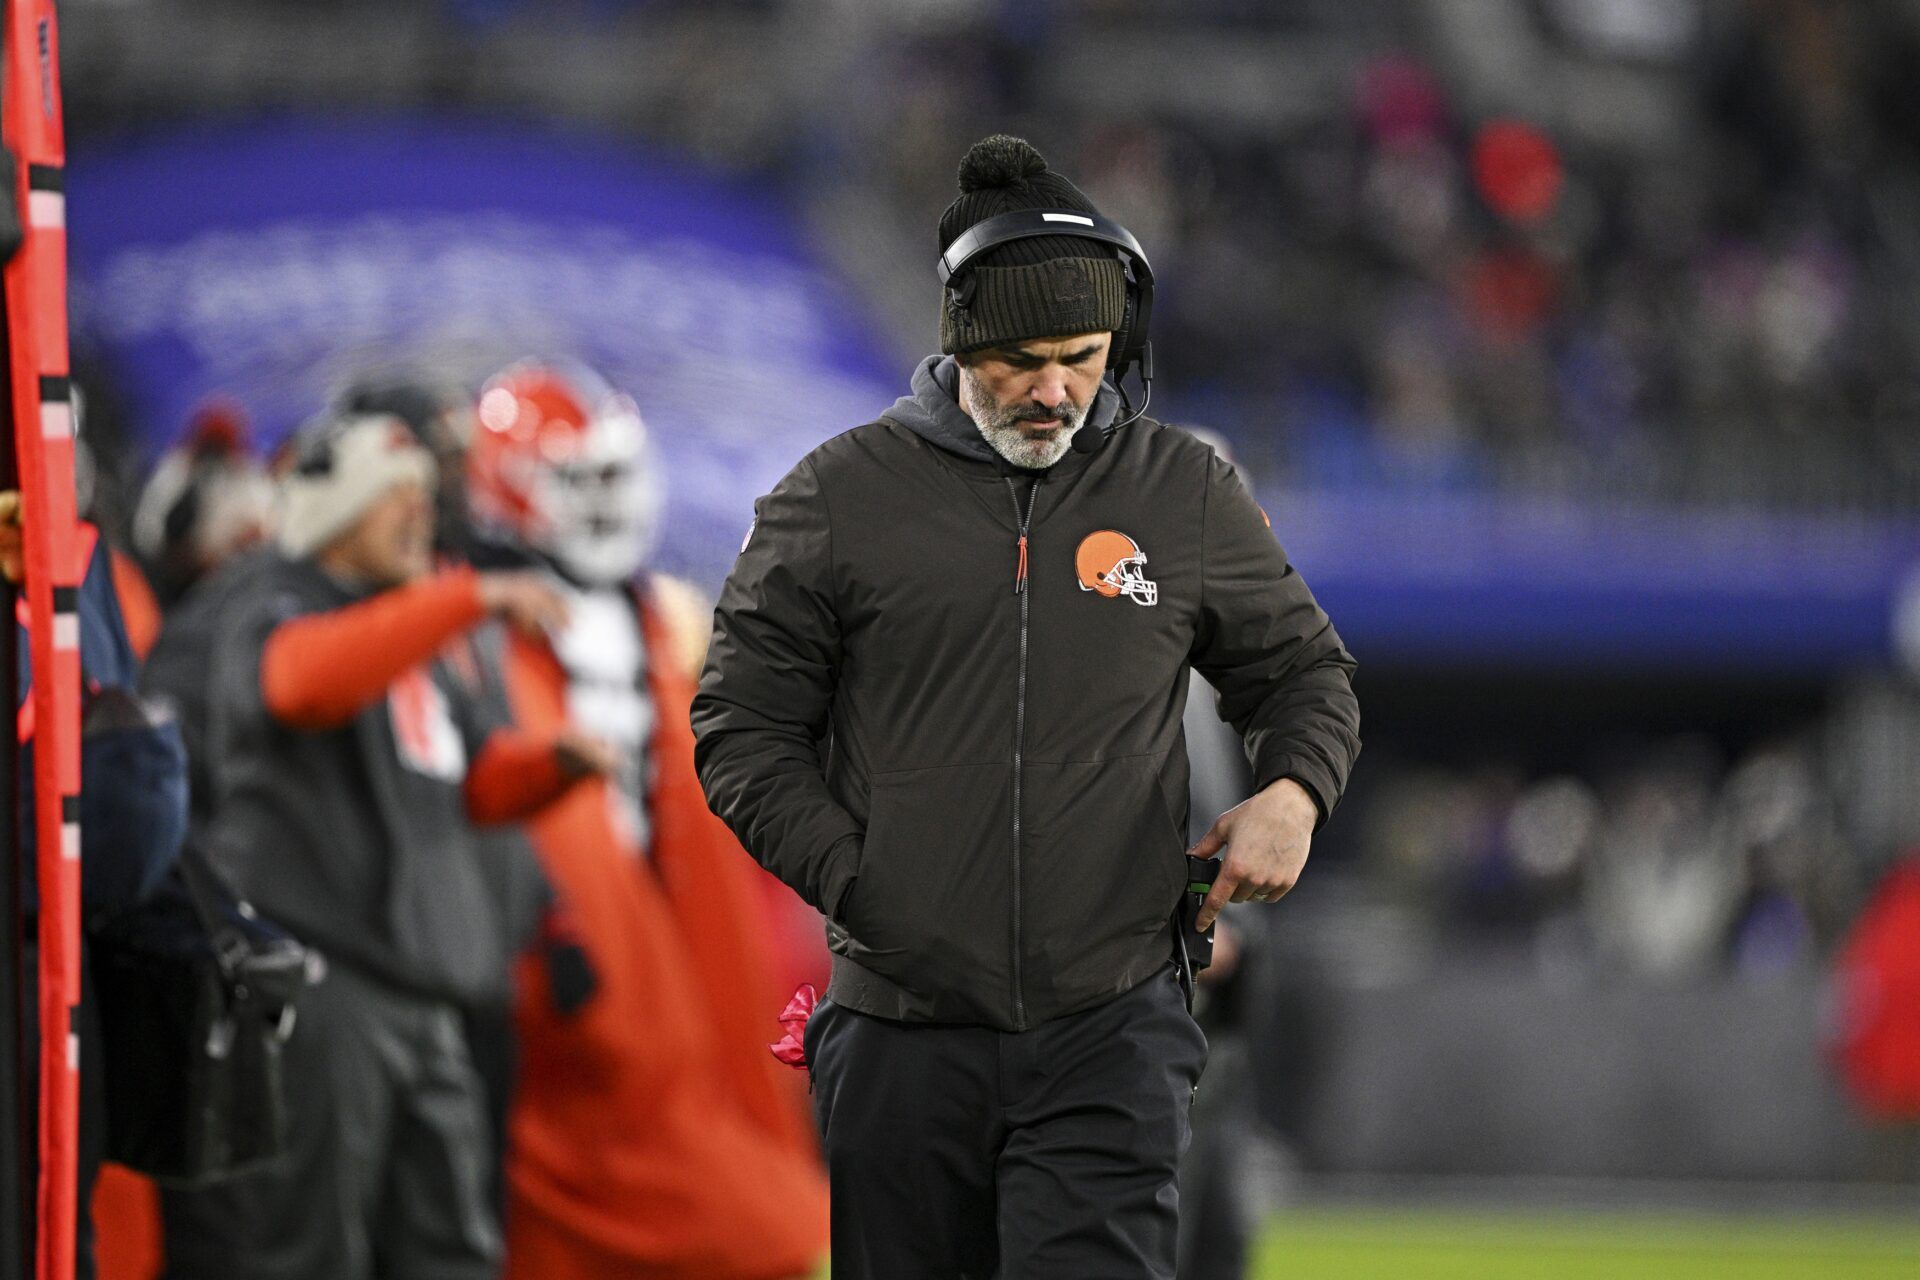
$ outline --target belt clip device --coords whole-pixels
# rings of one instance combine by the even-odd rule
[[[1190,1012],[1194,1001],[1194,975],[1211,964],[1214,942],[1213,928],[1200,929],[1197,925],[1198,916],[1220,872],[1221,864],[1218,858],[1200,858],[1187,855],[1187,879],[1178,908],[1175,929],[1181,982]]]

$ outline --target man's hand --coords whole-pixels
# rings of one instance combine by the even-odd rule
[[[617,771],[620,765],[620,754],[614,746],[600,737],[575,729],[567,729],[554,742],[555,757],[563,773],[572,779],[593,774],[608,775]]]
[[[531,571],[482,572],[478,577],[478,589],[482,605],[490,615],[499,617],[521,632],[536,637],[565,626],[568,615],[566,600],[544,575]]]
[[[1220,872],[1197,918],[1197,926],[1205,930],[1228,902],[1276,901],[1294,886],[1305,863],[1318,814],[1314,801],[1299,783],[1283,777],[1220,817],[1189,853],[1197,857],[1210,857],[1226,847]]]

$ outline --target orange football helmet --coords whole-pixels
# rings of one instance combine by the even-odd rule
[[[1128,535],[1109,529],[1088,534],[1080,543],[1075,556],[1075,566],[1080,588],[1110,598],[1126,597],[1141,605],[1150,606],[1157,604],[1157,584],[1145,577],[1144,566],[1148,558]]]
[[[651,552],[658,522],[660,491],[646,430],[633,400],[584,367],[524,361],[495,374],[481,390],[467,469],[471,518],[481,535],[536,551],[582,585],[609,585],[631,578]]]

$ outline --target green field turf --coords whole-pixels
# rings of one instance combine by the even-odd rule
[[[1315,1208],[1290,1212],[1274,1219],[1260,1238],[1251,1275],[1255,1280],[1852,1280],[1920,1280],[1920,1204],[1911,1219],[1814,1217],[1786,1214],[1726,1217],[1615,1213],[1549,1215]]]

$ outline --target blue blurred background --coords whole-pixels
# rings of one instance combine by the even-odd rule
[[[668,474],[664,568],[716,588],[760,494],[816,441],[877,415],[936,341],[935,226],[965,146],[991,131],[1022,133],[1146,246],[1157,277],[1155,417],[1221,432],[1249,472],[1278,532],[1360,660],[1368,750],[1298,894],[1251,924],[1266,958],[1239,1013],[1252,1083],[1236,1191],[1268,1206],[1291,1194],[1435,1194],[1434,1187],[1494,1186],[1496,1196],[1602,1198],[1649,1184],[1708,1200],[1911,1205],[1920,1165],[1912,1127],[1853,1105],[1832,1062],[1850,1027],[1831,964],[1883,870],[1920,835],[1920,4],[1769,0],[526,0],[72,0],[63,6],[75,356],[102,519],[123,518],[145,470],[209,396],[232,396],[269,446],[352,378],[389,369],[468,388],[515,355],[582,355],[637,396]]]

